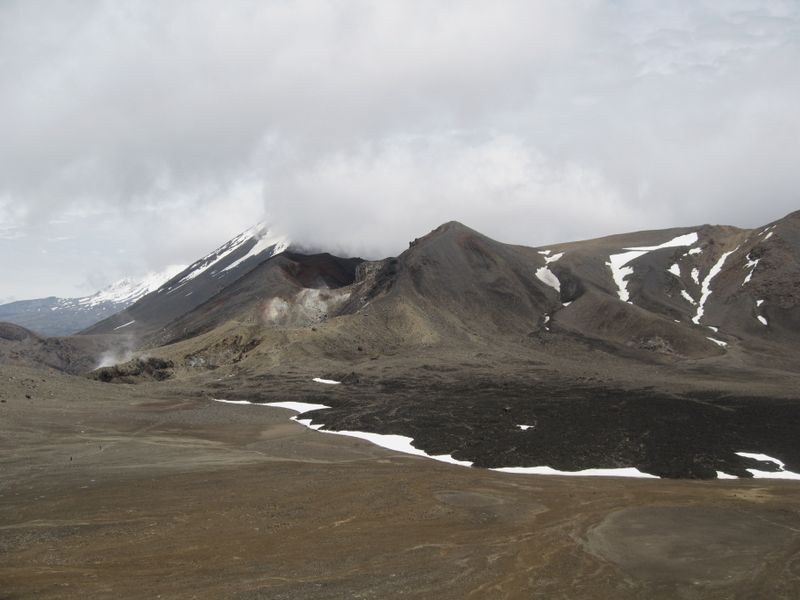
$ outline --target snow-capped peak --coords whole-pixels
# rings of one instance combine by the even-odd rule
[[[251,237],[257,240],[255,245],[251,248],[247,254],[227,266],[223,271],[231,270],[250,258],[257,255],[273,246],[274,246],[273,255],[278,254],[286,250],[289,245],[288,239],[284,236],[272,234],[270,230],[263,224],[260,224],[248,231],[251,232]]]
[[[113,303],[127,306],[135,302],[145,295],[156,290],[180,272],[185,269],[185,265],[171,265],[160,271],[147,273],[143,278],[125,278],[117,281],[93,295],[78,299],[78,304],[87,307],[96,306],[103,303]]]
[[[190,272],[177,283],[183,284],[193,279],[218,264],[231,254],[251,240],[256,241],[246,254],[221,270],[225,271],[235,268],[248,259],[274,246],[273,255],[285,251],[289,245],[288,239],[284,236],[272,233],[265,223],[259,223],[235,237],[204,257],[194,263],[190,267]]]

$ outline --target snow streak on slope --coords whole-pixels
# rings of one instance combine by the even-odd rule
[[[538,253],[544,255],[545,261],[545,266],[538,268],[535,274],[538,279],[555,290],[560,294],[560,282],[556,276],[546,265],[556,262],[563,256],[563,252],[550,256],[550,250],[545,250]]]
[[[626,265],[635,259],[655,250],[667,248],[686,246],[690,246],[698,241],[698,236],[696,232],[692,232],[675,238],[660,245],[648,247],[638,247],[624,248],[626,252],[610,255],[607,264],[610,268],[612,272],[612,277],[617,286],[620,300],[630,303],[627,287],[627,277],[634,272],[632,267]]]
[[[273,255],[278,254],[286,250],[289,244],[285,237],[281,236],[271,235],[270,231],[261,224],[258,230],[254,232],[253,237],[257,237],[257,242],[246,255],[235,261],[222,270],[227,271],[235,268],[250,258],[257,255],[275,245]]]
[[[560,293],[560,282],[556,276],[546,267],[540,267],[535,273],[537,278],[541,281],[547,285],[551,287]]]
[[[701,289],[701,296],[698,302],[697,313],[692,319],[693,323],[700,324],[700,321],[704,313],[704,306],[711,294],[710,284],[713,278],[717,276],[720,273],[725,262],[729,256],[738,250],[738,246],[734,250],[724,253],[711,269],[705,278],[703,279]]]
[[[557,262],[559,259],[563,257],[564,253],[565,252],[560,252],[562,253],[558,253],[551,256],[545,256],[545,260],[546,264],[548,264],[553,262]]]
[[[201,274],[233,252],[250,239],[252,238],[252,228],[240,234],[208,255],[197,261],[190,266],[192,270],[177,283],[182,284],[197,277]]]
[[[197,261],[190,266],[191,271],[181,279],[173,290],[185,283],[197,277],[212,268],[249,241],[255,240],[254,244],[247,254],[224,268],[223,272],[236,267],[246,260],[275,245],[274,254],[284,251],[288,246],[288,241],[280,236],[272,235],[264,223],[260,223],[240,234],[208,255]]]
[[[749,268],[750,270],[746,277],[741,285],[743,286],[751,281],[754,272],[760,260],[761,259],[751,259],[749,252],[746,258],[747,262],[744,268],[746,269]]]

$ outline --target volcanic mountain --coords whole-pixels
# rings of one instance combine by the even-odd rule
[[[792,362],[785,350],[798,342],[800,287],[800,212],[752,231],[722,226],[704,226],[634,233],[538,248],[502,244],[453,221],[416,240],[400,256],[373,262],[281,251],[282,245],[269,246],[246,273],[227,273],[224,265],[209,269],[230,246],[225,245],[120,315],[88,331],[112,331],[144,323],[151,348],[233,326],[268,337],[281,333],[280,347],[300,346],[310,355],[319,350],[307,334],[314,325],[316,339],[325,338],[326,353],[338,345],[342,356],[350,355],[353,347],[369,347],[379,353],[409,351],[436,346],[452,350],[512,343],[535,355],[546,345],[579,342],[636,360],[672,362],[745,353],[757,363],[765,353]]]
[[[204,303],[265,260],[284,251],[288,246],[288,241],[280,236],[273,235],[264,224],[258,224],[237,236],[183,270],[124,310],[86,329],[84,334],[97,334],[121,332],[138,335],[155,331]]]

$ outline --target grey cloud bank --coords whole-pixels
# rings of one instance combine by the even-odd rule
[[[400,252],[408,240],[447,220],[458,219],[503,241],[538,244],[636,229],[719,222],[752,227],[799,208],[796,140],[800,138],[800,6],[796,2],[726,2],[291,2],[6,2],[0,5],[0,248],[4,268],[0,298],[87,293],[117,277],[192,260],[263,217],[301,243],[372,257]]]

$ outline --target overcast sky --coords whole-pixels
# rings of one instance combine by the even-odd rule
[[[85,295],[120,277],[192,261],[263,218],[296,241],[370,258],[399,253],[409,241],[447,220],[459,220],[499,240],[534,245],[640,229],[711,223],[757,226],[800,208],[800,75],[800,2],[736,0],[416,1],[131,1],[125,2],[6,0],[0,3],[0,301],[50,295]]]

